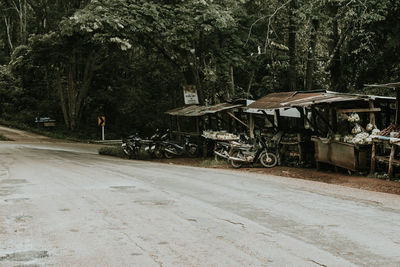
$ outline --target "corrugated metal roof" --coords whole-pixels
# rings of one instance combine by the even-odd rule
[[[186,106],[170,110],[165,112],[167,114],[175,116],[185,116],[192,117],[203,116],[203,115],[216,113],[222,111],[231,109],[244,106],[243,104],[220,103],[215,105],[209,106],[200,106],[194,105],[190,106]]]
[[[385,97],[368,95],[350,94],[327,91],[318,91],[300,92],[294,91],[296,92],[287,92],[271,93],[264,97],[249,105],[248,108],[259,109],[276,109],[280,108],[301,107],[305,107],[317,104],[329,103],[366,100],[375,99],[395,100],[395,98],[389,97]]]

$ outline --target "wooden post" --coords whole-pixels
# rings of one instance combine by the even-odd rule
[[[371,155],[370,172],[371,175],[375,173],[376,161],[376,142],[373,141],[372,144]]]
[[[336,133],[337,133],[337,113],[336,109],[332,106],[330,106],[330,122],[332,126],[333,132]]]
[[[369,115],[370,119],[370,123],[374,126],[376,125],[375,118],[375,114],[374,112],[370,112]],[[373,100],[370,100],[369,103],[369,107],[370,109],[374,109],[374,104]]]
[[[312,107],[313,114],[315,114],[314,118],[315,118],[317,114],[326,125],[328,129],[329,132],[329,130],[333,131],[333,129],[329,122],[329,120],[327,120],[323,113],[319,112],[316,108]]]
[[[208,143],[207,139],[204,138],[202,144],[202,156],[204,159],[207,158],[207,153]]]
[[[375,114],[375,121],[377,125],[375,126],[379,129],[383,129],[383,122],[382,117],[383,109],[380,104],[377,104],[378,107],[381,108],[382,112],[377,112],[379,113]]]
[[[200,117],[196,117],[196,133],[199,134],[200,134],[199,118]]]
[[[179,143],[181,140],[181,129],[179,121],[179,116],[176,117],[177,129],[178,134],[177,132],[177,139]]]
[[[391,123],[390,115],[391,115],[390,103],[387,103],[386,108],[385,116],[386,120],[385,123],[386,125],[390,125]]]
[[[395,124],[398,125],[400,124],[400,88],[396,88],[396,103],[395,120]]]
[[[250,113],[249,116],[249,135],[251,139],[254,139],[254,119],[253,114]]]
[[[279,109],[275,109],[274,112],[274,123],[278,129],[280,126],[280,118],[279,120],[280,116],[280,112]]]
[[[300,116],[300,125],[299,129],[302,130],[306,129],[305,128],[304,125],[305,127],[305,119],[304,108],[297,108],[298,112],[299,110]]]
[[[302,162],[303,160],[302,146],[301,141],[301,134],[299,133],[297,133],[298,149],[299,161]]]
[[[396,149],[396,145],[392,144],[391,151],[390,155],[389,160],[388,172],[389,178],[393,178],[393,162]]]

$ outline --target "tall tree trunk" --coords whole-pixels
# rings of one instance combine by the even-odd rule
[[[79,125],[79,121],[81,117],[83,103],[89,91],[95,68],[95,55],[93,54],[85,58],[84,68],[83,70],[79,69],[80,62],[77,62],[76,51],[73,51],[68,66],[61,68],[57,73],[57,89],[66,126],[68,129],[73,130],[77,129]],[[65,83],[64,81],[61,72],[63,72],[65,76]]]
[[[231,98],[234,98],[235,96],[235,89],[234,74],[234,70],[232,64],[230,67],[230,81],[231,89],[230,87],[231,91]]]
[[[329,6],[329,11],[332,18],[332,31],[331,40],[329,44],[330,55],[330,59],[328,68],[330,73],[330,85],[332,90],[337,91],[343,91],[341,79],[342,67],[340,55],[340,48],[344,40],[344,32],[340,37],[339,30],[339,25],[337,13],[339,8],[336,3],[331,3]]]
[[[296,89],[296,81],[297,77],[296,70],[296,28],[297,30],[296,24],[295,11],[297,7],[297,0],[293,0],[290,2],[289,15],[289,34],[288,38],[289,58],[288,83],[290,91],[295,91]]]
[[[61,72],[60,68],[56,71],[57,89],[60,100],[61,107],[64,118],[64,121],[67,129],[70,129],[70,121],[68,113],[67,104],[65,98],[64,92],[63,85],[62,77],[60,72]]]
[[[4,20],[6,28],[7,38],[9,45],[10,55],[11,55],[14,49],[12,41],[11,32],[11,26],[12,28],[11,22],[11,18],[4,15]]]
[[[250,76],[250,78],[247,89],[246,98],[249,98],[250,97],[250,93],[254,77],[255,73],[254,69],[253,71],[252,69]]]
[[[317,41],[317,33],[319,26],[319,22],[317,19],[313,19],[312,22],[312,28],[310,36],[310,40],[308,53],[306,71],[306,76],[305,89],[309,91],[313,89],[313,76],[315,68],[315,49]]]

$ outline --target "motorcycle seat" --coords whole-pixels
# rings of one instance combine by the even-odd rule
[[[253,146],[249,144],[240,143],[240,142],[233,141],[231,142],[232,146],[236,147],[245,148],[250,148]]]

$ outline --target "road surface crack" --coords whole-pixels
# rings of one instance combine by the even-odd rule
[[[327,265],[322,264],[316,261],[310,259],[308,260],[320,266],[327,267]]]
[[[219,219],[235,225],[241,225],[241,226],[244,230],[246,228],[244,224],[240,222],[236,222],[226,219]]]

